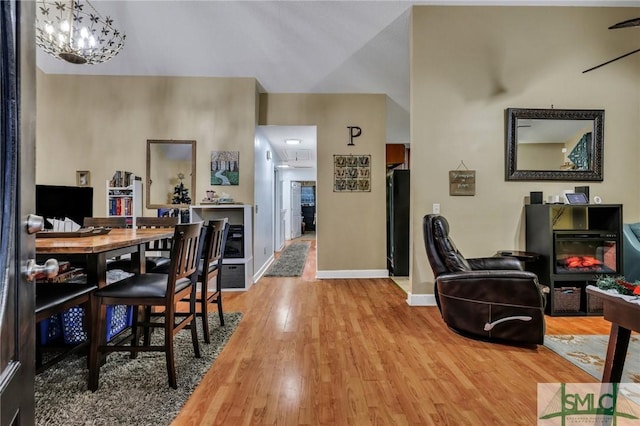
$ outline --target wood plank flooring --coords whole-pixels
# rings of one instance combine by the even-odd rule
[[[526,348],[480,342],[459,336],[445,327],[436,307],[408,307],[405,293],[389,279],[315,280],[315,241],[312,246],[302,278],[263,277],[249,292],[224,294],[224,310],[243,312],[244,316],[236,332],[175,420],[173,425],[398,425],[536,425],[537,384],[543,382],[597,382],[592,377],[544,347]],[[609,326],[601,317],[547,318],[547,334],[608,334]]]

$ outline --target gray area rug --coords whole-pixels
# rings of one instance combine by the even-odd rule
[[[287,246],[271,266],[265,274],[265,276],[292,277],[297,276],[301,276],[305,265],[307,254],[310,246],[310,242],[296,242]]]
[[[100,371],[99,389],[93,393],[87,390],[87,378],[86,357],[70,357],[35,377],[36,425],[169,425],[222,350],[237,327],[242,317],[242,313],[225,313],[225,327],[220,327],[217,311],[209,314],[211,344],[203,344],[201,323],[198,318],[198,332],[202,358],[195,358],[189,329],[182,330],[175,336],[175,357],[178,385],[176,390],[169,387],[164,352],[140,353],[136,359],[129,359],[129,353],[111,353]],[[153,340],[161,341],[163,333],[159,330],[153,333]]]

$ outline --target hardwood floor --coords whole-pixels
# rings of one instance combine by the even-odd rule
[[[405,293],[389,279],[315,280],[315,241],[312,246],[303,277],[293,278],[264,277],[247,292],[224,294],[224,310],[243,312],[244,316],[236,332],[172,425],[235,425],[258,424],[301,425],[529,425],[536,424],[537,384],[543,382],[597,382],[594,378],[544,347],[526,348],[480,342],[459,336],[444,326],[436,307],[408,307]],[[608,325],[601,317],[547,318],[547,334],[608,334]]]

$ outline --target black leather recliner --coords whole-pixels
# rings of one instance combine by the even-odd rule
[[[526,345],[543,343],[545,328],[544,316],[545,298],[541,287],[534,273],[523,271],[518,259],[511,257],[497,257],[466,259],[462,256],[449,236],[449,224],[443,216],[432,214],[424,216],[423,229],[426,251],[435,279],[434,291],[438,307],[446,324],[455,331],[465,336],[478,339]]]

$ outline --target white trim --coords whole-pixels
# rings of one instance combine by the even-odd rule
[[[322,271],[318,270],[316,274],[316,279],[333,279],[356,278],[387,278],[389,275],[389,271],[385,269],[380,270],[338,270]]]
[[[437,306],[435,296],[434,294],[413,294],[409,291],[407,294],[407,304],[411,306]]]
[[[254,274],[253,278],[253,282],[256,283],[266,272],[271,265],[275,260],[275,258],[273,254],[272,254],[264,265]]]

